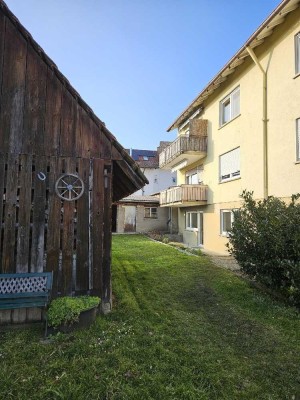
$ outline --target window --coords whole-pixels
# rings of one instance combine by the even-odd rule
[[[196,212],[187,212],[186,215],[186,229],[189,230],[197,230],[198,228],[198,213]]]
[[[300,74],[300,31],[295,37],[295,70],[296,74]]]
[[[232,227],[232,224],[234,220],[234,215],[232,211],[233,210],[221,210],[220,232],[222,236],[228,236],[228,234],[230,231]]]
[[[186,172],[186,178],[185,180],[186,184],[199,184],[203,182],[203,167],[202,165],[194,169],[190,170]]]
[[[220,175],[219,180],[220,182],[224,182],[232,180],[237,178],[240,177],[240,149],[239,147],[235,149],[228,152],[224,154],[219,157],[219,167]]]
[[[296,157],[297,161],[300,161],[300,119],[299,117],[296,121]]]
[[[150,218],[157,219],[157,207],[145,207],[144,212],[145,219],[146,218]]]
[[[234,90],[220,102],[220,126],[224,125],[225,124],[240,114],[240,87],[238,87]]]

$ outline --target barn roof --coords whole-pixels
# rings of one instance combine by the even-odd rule
[[[0,9],[4,14],[13,24],[27,42],[53,72],[62,84],[84,110],[110,141],[114,149],[112,152],[112,160],[115,160],[115,170],[113,183],[114,191],[114,200],[117,200],[139,189],[149,182],[136,163],[111,132],[106,128],[105,123],[98,118],[93,111],[73,87],[65,76],[61,73],[56,65],[50,57],[45,52],[33,38],[31,34],[27,31],[17,18],[9,9],[3,0],[0,0]]]

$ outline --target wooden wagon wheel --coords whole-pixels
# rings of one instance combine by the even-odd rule
[[[74,174],[64,174],[56,181],[55,188],[56,193],[62,200],[71,201],[79,199],[83,194],[84,190],[84,184],[81,178],[78,176]]]

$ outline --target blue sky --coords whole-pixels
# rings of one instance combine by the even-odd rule
[[[279,3],[280,0],[66,0],[5,0],[8,6],[83,98],[123,146],[129,148],[156,149],[160,140],[174,140],[176,132],[167,133],[166,129],[236,52]]]

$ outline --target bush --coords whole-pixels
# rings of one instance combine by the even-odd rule
[[[91,308],[98,306],[100,302],[100,298],[92,296],[80,296],[76,297],[61,297],[53,300],[49,306],[48,315],[48,322],[49,326],[56,328],[60,325],[69,325],[77,321],[78,321],[80,313]]]
[[[234,256],[245,273],[272,289],[286,296],[296,305],[300,305],[300,204],[295,203],[300,195],[292,195],[290,204],[287,204],[281,200],[272,196],[267,199],[259,201],[254,201],[252,192],[245,191],[241,194],[244,201],[243,206],[238,210],[234,211],[234,222],[229,237],[228,249],[230,254]]]

